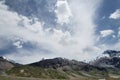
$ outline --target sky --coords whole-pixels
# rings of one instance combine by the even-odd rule
[[[34,62],[39,61],[44,58],[45,59],[51,58],[60,57],[82,61],[87,60],[87,61],[94,60],[96,57],[104,55],[102,53],[106,50],[120,50],[120,39],[119,41],[120,35],[120,0],[67,0],[0,0],[0,56],[5,56],[8,60],[13,60],[19,63],[26,64]]]

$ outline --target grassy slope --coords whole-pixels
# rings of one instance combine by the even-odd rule
[[[106,75],[104,76],[107,77],[106,80],[120,80],[120,78],[118,79],[108,78],[108,76],[106,76],[108,74],[104,73],[104,74],[100,72],[99,72],[96,70],[92,70],[91,72],[87,72],[73,71],[69,71],[65,72],[61,70],[49,69],[45,69],[38,67],[27,66],[23,66],[19,67],[16,67],[8,71],[7,72],[8,75],[13,77],[6,78],[8,77],[0,77],[0,80],[44,80],[44,79],[48,80],[53,79],[57,80],[57,79],[61,80],[62,79],[66,80],[71,79],[76,80],[74,79],[79,80],[99,80],[99,78],[95,76],[101,76],[101,78],[105,78],[102,76]],[[28,78],[15,78],[17,77],[30,77]],[[39,78],[43,78],[41,79],[35,79],[32,77]]]
[[[16,67],[8,71],[7,72],[8,75],[16,76],[21,77],[30,77],[41,78],[48,79],[46,78],[53,79],[68,79],[68,76],[66,74],[56,70],[52,69],[45,69],[38,67],[26,66],[22,66],[20,67]]]
[[[0,80],[52,80],[50,79],[46,79],[34,78],[21,77],[15,77],[11,76],[13,77],[9,76],[0,76]],[[63,79],[58,79],[61,80]],[[56,78],[55,80],[57,80]]]
[[[0,76],[0,80],[69,80],[67,79],[45,79],[33,78],[20,77],[10,77]],[[77,79],[69,79],[72,80],[98,80],[100,79],[87,78],[81,78]],[[119,79],[109,78],[105,79],[108,80],[120,80],[120,77]]]
[[[39,67],[25,66],[19,66],[21,67],[16,67],[8,71],[7,72],[8,75],[16,76],[21,77],[33,77],[37,78],[52,79],[63,79],[76,78],[91,77],[99,77],[97,76],[101,77],[105,77],[106,75],[103,71],[102,73],[99,71],[93,70],[89,72],[82,72],[78,70],[79,71],[75,70],[69,71],[64,71],[60,69],[61,70],[49,69],[50,68],[44,69]]]

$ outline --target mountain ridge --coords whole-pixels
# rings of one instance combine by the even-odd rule
[[[26,77],[44,78],[46,79],[50,78],[48,79],[67,79],[74,78],[74,79],[82,77],[93,78],[103,78],[110,77],[109,75],[111,74],[120,75],[120,57],[115,56],[113,57],[109,56],[107,57],[101,57],[89,63],[87,63],[80,61],[75,60],[71,60],[64,58],[59,57],[51,59],[44,59],[40,61],[24,65],[15,66],[11,67],[5,71],[6,73],[7,74],[11,76]],[[0,61],[4,60],[6,61],[8,60],[6,60],[1,57],[0,56]],[[16,63],[12,63],[8,61],[9,63],[14,64]],[[103,53],[104,55],[104,52]]]

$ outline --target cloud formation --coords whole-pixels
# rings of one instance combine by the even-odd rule
[[[100,49],[97,45],[96,47],[96,37],[95,33],[96,25],[94,22],[95,17],[96,19],[96,15],[95,13],[101,2],[101,0],[90,0],[92,1],[84,0],[69,1],[63,0],[58,0],[57,4],[56,2],[57,10],[56,9],[55,12],[57,16],[58,20],[57,22],[62,25],[65,23],[68,24],[68,28],[71,30],[67,30],[67,29],[63,31],[62,28],[57,29],[51,26],[51,27],[44,29],[43,30],[44,22],[41,22],[36,19],[34,19],[35,21],[35,23],[31,24],[32,19],[30,19],[24,16],[20,15],[19,15],[15,12],[9,11],[7,6],[3,4],[5,3],[4,2],[0,2],[0,37],[3,37],[11,42],[13,46],[16,46],[16,51],[11,53],[12,54],[5,54],[6,57],[10,59],[12,59],[21,63],[27,63],[31,62],[38,61],[43,58],[47,58],[60,57],[58,56],[63,57],[71,59],[83,60],[88,59],[88,60],[92,59],[96,57],[100,51]],[[2,49],[9,42],[5,42],[7,43],[2,45],[0,45],[0,49]],[[26,50],[25,45],[29,45],[30,49],[28,47]],[[71,19],[68,18],[72,15]],[[2,42],[2,38],[0,41],[1,42]]]
[[[107,29],[109,30],[104,30],[100,31],[100,33],[101,37],[106,37],[113,34],[115,32],[113,30]]]
[[[70,20],[69,20],[71,16],[72,18],[72,14],[69,6],[67,0],[58,0],[55,6],[56,6],[56,10],[55,11],[57,19],[57,23],[58,23],[62,25],[65,23],[67,24]]]
[[[120,19],[120,9],[117,9],[116,11],[112,13],[109,17],[111,19]]]

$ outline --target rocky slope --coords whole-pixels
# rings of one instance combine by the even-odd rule
[[[40,61],[35,63],[29,64],[31,66],[35,66],[44,68],[48,68],[57,69],[62,68],[64,71],[65,69],[69,71],[73,70],[74,71],[81,70],[86,71],[90,71],[95,69],[98,70],[98,71],[103,69],[104,71],[105,69],[100,67],[96,67],[87,63],[79,61],[74,60],[70,60],[63,58],[56,58],[52,59],[48,59]]]
[[[11,62],[7,60],[2,57],[0,57],[0,69],[2,70],[6,70],[10,69],[14,67],[14,64]]]
[[[93,65],[95,66],[95,65],[100,67],[109,68],[113,68],[120,69],[120,59],[119,54],[120,56],[120,51],[111,50],[107,50],[103,52],[103,54],[107,54],[110,56],[106,57],[102,57],[95,60],[90,64]]]
[[[3,57],[0,57],[0,75],[2,75],[6,72],[5,71],[12,69],[14,67],[20,66],[20,64],[9,61]]]

